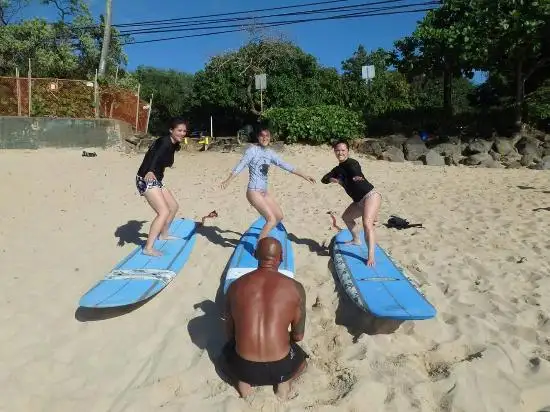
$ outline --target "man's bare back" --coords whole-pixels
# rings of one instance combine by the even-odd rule
[[[289,391],[290,381],[303,371],[306,365],[305,354],[295,342],[303,340],[306,314],[305,308],[306,302],[304,288],[300,283],[278,272],[278,267],[282,259],[281,245],[276,239],[268,237],[259,241],[256,253],[259,263],[258,269],[245,275],[233,282],[227,293],[225,310],[226,330],[229,342],[224,350],[227,362],[236,378],[237,388],[242,396],[246,396],[250,391],[250,385],[278,385],[277,392],[284,395]]]

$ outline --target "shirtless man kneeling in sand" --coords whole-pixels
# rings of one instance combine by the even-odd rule
[[[306,301],[304,288],[300,283],[278,272],[278,268],[282,260],[282,249],[279,241],[269,236],[260,240],[255,253],[259,263],[258,268],[234,281],[227,291],[224,317],[228,342],[222,350],[228,370],[241,397],[246,397],[252,393],[252,386],[273,385],[276,394],[284,399],[288,396],[291,381],[298,377],[306,368],[306,354],[297,343],[303,339],[306,315]]]

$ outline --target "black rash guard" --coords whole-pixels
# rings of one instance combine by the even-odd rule
[[[354,159],[350,158],[340,163],[322,178],[321,181],[324,185],[330,183],[330,179],[334,178],[339,180],[347,193],[353,200],[355,202],[361,201],[364,196],[371,191],[375,187],[367,180],[366,180],[362,172],[360,164]],[[354,181],[352,177],[362,177],[362,180]]]
[[[174,154],[180,147],[179,143],[172,143],[171,136],[167,136],[156,139],[152,144],[145,155],[141,165],[137,173],[143,179],[148,172],[153,172],[159,182],[162,182],[164,175],[164,171],[166,167],[171,167],[174,162]]]

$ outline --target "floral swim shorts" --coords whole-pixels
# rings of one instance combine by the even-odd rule
[[[147,189],[154,187],[162,188],[163,187],[163,183],[162,182],[157,180],[147,181],[143,178],[140,176],[136,175],[136,187],[141,197],[142,196],[143,196]]]

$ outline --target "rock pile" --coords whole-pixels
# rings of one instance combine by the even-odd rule
[[[368,154],[378,159],[395,162],[409,161],[430,166],[459,165],[494,168],[520,168],[524,167],[541,170],[550,170],[550,135],[538,132],[514,138],[495,137],[491,140],[475,139],[465,142],[457,138],[449,138],[444,141],[440,140],[425,142],[419,136],[407,137],[403,135],[393,135],[377,139],[367,139],[353,143],[354,150]]]

